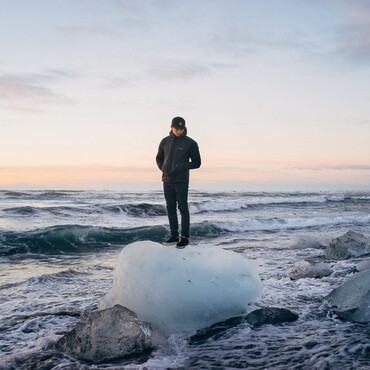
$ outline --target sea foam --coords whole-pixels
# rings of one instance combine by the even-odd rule
[[[242,255],[231,251],[227,251],[219,247],[206,244],[194,246],[188,246],[182,250],[149,241],[139,241],[124,247],[119,256],[112,289],[102,300],[100,308],[107,308],[116,304],[120,304],[136,312],[140,319],[146,321],[168,333],[196,330],[244,313],[248,311],[248,305],[256,299],[261,291],[262,285],[258,276],[256,262],[246,260]]]

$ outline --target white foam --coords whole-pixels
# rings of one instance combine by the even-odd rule
[[[125,247],[120,254],[112,289],[108,295],[104,297],[100,308],[110,307],[116,304],[120,304],[136,312],[141,320],[147,321],[169,333],[196,330],[244,313],[248,311],[248,304],[254,301],[261,292],[262,286],[258,276],[256,263],[246,260],[241,255],[231,251],[227,251],[218,246],[206,245],[188,246],[182,250],[149,241],[142,241],[133,243]]]
[[[289,247],[292,249],[296,249],[315,248],[322,248],[322,245],[316,237],[311,235],[293,235],[293,236],[290,241]]]
[[[366,224],[370,223],[370,215],[364,216],[347,216],[343,217],[341,216],[332,218],[328,217],[295,218],[288,219],[282,218],[264,218],[248,220],[243,220],[235,222],[215,222],[214,225],[226,231],[235,232],[241,232],[261,230],[280,230],[292,228],[304,228],[330,225],[351,224]]]
[[[205,212],[236,211],[241,209],[246,206],[245,205],[244,203],[239,200],[223,200],[219,201],[211,200],[213,201],[207,202],[190,204],[189,209],[192,214],[195,214]]]
[[[205,212],[235,211],[251,206],[279,204],[289,204],[312,203],[316,203],[323,204],[329,201],[338,202],[342,201],[346,198],[341,195],[312,195],[292,196],[286,195],[288,196],[267,196],[259,197],[261,196],[245,197],[247,198],[242,197],[237,199],[230,199],[230,198],[218,200],[213,199],[210,201],[195,203],[190,203],[190,210],[192,214],[195,214]]]

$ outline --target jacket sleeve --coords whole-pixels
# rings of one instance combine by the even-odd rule
[[[159,145],[158,152],[156,156],[156,162],[159,169],[162,170],[164,158],[163,139]]]
[[[194,140],[190,148],[189,155],[191,161],[185,164],[184,166],[186,170],[195,169],[199,168],[201,165],[201,158],[198,145]]]

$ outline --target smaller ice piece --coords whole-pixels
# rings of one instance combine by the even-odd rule
[[[261,294],[262,286],[258,275],[256,262],[246,260],[241,254],[225,250],[220,247],[207,244],[191,245],[181,250],[149,241],[139,241],[126,246],[120,253],[112,288],[102,301],[101,308],[107,308],[119,304],[128,308],[136,313],[141,320],[148,322],[169,334],[180,331],[191,331],[200,329],[241,314],[248,312],[248,306]]]

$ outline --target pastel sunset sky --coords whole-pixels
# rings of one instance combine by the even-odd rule
[[[202,168],[191,172],[191,187],[203,189],[248,190],[369,190],[370,175],[370,1],[362,0],[94,0],[0,0],[0,114],[1,134],[0,157],[0,189],[161,189],[161,175],[154,162],[160,140],[169,133],[172,118],[179,115],[186,119],[189,136],[198,141],[203,161]]]

